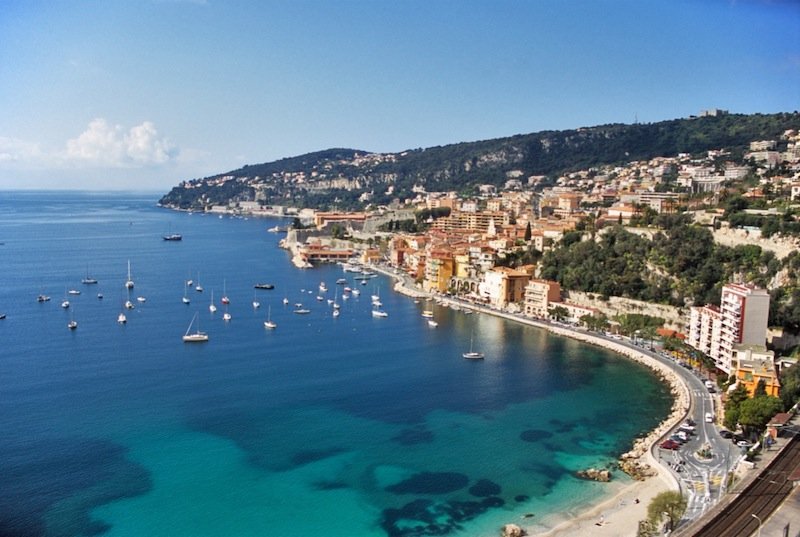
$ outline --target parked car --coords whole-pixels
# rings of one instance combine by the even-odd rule
[[[727,430],[723,429],[719,431],[720,436],[724,438],[729,439],[733,438],[733,433]]]
[[[663,442],[660,445],[661,448],[672,450],[678,449],[680,446],[680,444],[674,440],[668,439]]]
[[[752,447],[753,444],[745,440],[741,440],[735,443],[739,447],[744,448],[748,448]]]

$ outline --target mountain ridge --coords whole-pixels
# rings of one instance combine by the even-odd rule
[[[259,164],[249,164],[228,172],[182,182],[159,200],[161,205],[183,209],[196,209],[236,201],[258,201],[268,204],[329,208],[335,205],[344,208],[357,208],[366,202],[387,203],[393,199],[413,197],[413,192],[421,188],[431,191],[455,190],[467,193],[478,184],[502,185],[507,179],[549,176],[604,165],[611,165],[687,153],[693,154],[723,148],[733,151],[732,158],[740,157],[751,140],[776,139],[786,130],[800,124],[800,113],[784,113],[770,114],[736,114],[667,120],[653,123],[611,124],[564,130],[549,130],[498,138],[407,150],[395,153],[377,153],[351,148],[332,148]]]

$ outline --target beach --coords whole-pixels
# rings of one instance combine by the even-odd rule
[[[523,529],[527,534],[545,537],[564,537],[576,535],[628,537],[637,535],[639,521],[647,519],[647,505],[658,493],[679,488],[675,478],[654,458],[652,447],[688,414],[691,402],[689,388],[670,367],[637,349],[591,333],[499,311],[485,306],[467,303],[449,298],[442,298],[442,303],[468,307],[476,311],[541,328],[558,335],[575,339],[613,351],[650,368],[668,385],[673,396],[673,405],[669,415],[645,437],[636,440],[631,450],[619,457],[653,474],[641,480],[636,480],[624,487],[610,498],[603,497],[600,502],[575,513],[566,512],[546,520],[537,521],[533,518],[508,522]],[[417,298],[433,296],[416,288],[407,276],[384,268],[370,267],[396,280],[394,291]]]

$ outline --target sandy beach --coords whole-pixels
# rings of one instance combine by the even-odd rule
[[[674,399],[670,414],[652,431],[644,438],[637,439],[632,449],[620,457],[652,470],[654,475],[642,481],[634,481],[609,498],[603,497],[601,502],[576,513],[566,513],[538,521],[531,519],[507,521],[524,529],[528,535],[547,537],[594,536],[636,537],[639,521],[647,519],[647,504],[659,493],[668,490],[678,490],[678,485],[673,476],[654,458],[651,447],[671,429],[685,418],[690,407],[690,389],[670,367],[631,347],[589,333],[509,314],[478,305],[470,305],[476,311],[505,318],[509,320],[538,327],[559,335],[575,339],[611,350],[648,367],[669,384]],[[405,275],[377,267],[373,268],[396,280],[395,291],[414,297],[426,297],[431,295],[416,288]],[[451,301],[460,306],[465,306],[462,302]]]

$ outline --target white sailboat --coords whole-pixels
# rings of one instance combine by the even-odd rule
[[[470,344],[470,350],[462,354],[462,357],[466,359],[484,359],[484,354],[480,352],[473,350],[473,336],[471,333]]]
[[[64,299],[61,304],[61,307],[65,309],[69,308],[70,307],[70,303],[67,297],[67,292],[65,288],[65,295]]]
[[[254,298],[252,304],[252,305],[254,309],[258,309],[259,308],[261,304],[260,303],[257,299],[255,291],[254,292]]]
[[[224,304],[229,304],[229,299],[226,292],[226,281],[224,278],[223,283],[223,295],[220,301]]]
[[[213,290],[212,288],[211,295],[211,300],[209,306],[209,310],[211,313],[215,313],[217,311],[217,307],[214,303],[214,297]]]
[[[128,260],[128,264],[127,279],[125,283],[125,287],[128,289],[132,289],[134,287],[134,283],[133,279],[132,281],[130,260]]]
[[[124,312],[124,311],[122,312],[120,312],[118,316],[117,321],[120,324],[126,324],[127,322],[127,318]]]
[[[185,334],[181,339],[185,342],[207,342],[209,338],[208,334],[200,331],[199,326],[199,322],[198,315],[196,312]],[[190,332],[195,320],[198,320],[197,328],[195,332],[191,333]]]
[[[191,304],[190,303],[190,300],[187,294],[187,287],[185,283],[184,291],[184,295],[182,298],[182,302],[187,305]]]
[[[231,315],[227,310],[227,306],[224,314],[223,315],[223,320],[226,321],[230,321],[232,317]]]
[[[196,293],[197,292],[203,292],[204,290],[204,289],[200,283],[199,275],[199,271],[198,270],[197,282],[195,286]]]
[[[72,311],[71,312],[71,318],[67,326],[70,330],[74,330],[78,327],[78,323],[74,319]]]
[[[275,329],[277,326],[276,322],[271,321],[271,306],[268,306],[268,315],[267,319],[264,323],[265,328],[271,329]]]

